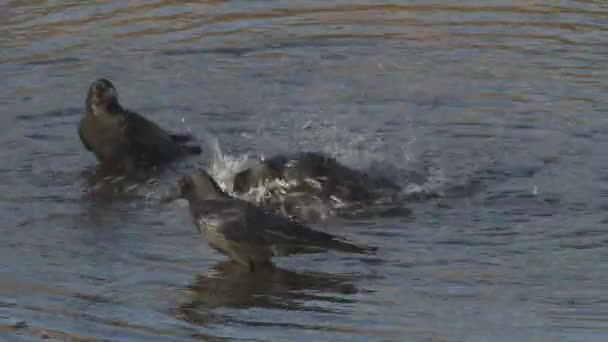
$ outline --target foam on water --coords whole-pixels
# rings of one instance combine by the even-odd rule
[[[437,167],[430,167],[428,170],[428,175],[424,183],[420,184],[413,182],[409,182],[405,184],[401,192],[405,197],[420,196],[443,196],[442,188],[446,184],[447,180],[441,168]]]

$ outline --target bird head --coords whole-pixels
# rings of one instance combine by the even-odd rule
[[[227,196],[213,178],[204,169],[197,169],[190,175],[181,177],[178,181],[176,187],[167,195],[163,197],[163,201],[168,202],[182,198],[191,201],[198,201],[222,198]]]
[[[118,101],[118,95],[115,87],[110,81],[104,78],[100,78],[93,82],[91,84],[88,90],[86,102],[87,113],[90,113],[94,115],[98,115],[102,113],[111,112],[116,108],[120,108],[120,105]]]

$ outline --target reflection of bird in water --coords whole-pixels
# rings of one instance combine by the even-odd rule
[[[121,174],[110,173],[101,168],[90,168],[82,172],[86,185],[84,192],[87,196],[91,196],[96,200],[104,200],[111,201],[117,199],[123,199],[144,198],[156,192],[155,186],[157,185],[162,174],[159,169],[139,170],[135,173],[121,175]]]
[[[235,322],[236,318],[227,317],[209,310],[216,308],[230,307],[235,308],[264,308],[284,310],[327,312],[337,313],[333,305],[323,306],[310,304],[309,302],[326,302],[332,304],[355,302],[350,299],[340,298],[340,295],[350,295],[359,292],[352,283],[360,277],[353,275],[341,275],[317,273],[299,273],[286,270],[271,265],[256,269],[256,272],[249,272],[237,263],[233,261],[222,261],[216,265],[204,275],[198,276],[187,292],[183,303],[178,308],[178,314],[183,319],[202,325],[206,325],[229,321]]]

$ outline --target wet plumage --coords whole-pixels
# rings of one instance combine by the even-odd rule
[[[388,188],[399,189],[396,184],[385,178],[374,178],[364,172],[344,166],[335,159],[321,153],[311,152],[304,152],[289,156],[279,155],[260,162],[256,165],[240,172],[235,175],[233,189],[239,193],[245,193],[252,188],[263,184],[272,179],[280,179],[290,184],[292,191],[313,194],[321,198],[329,198],[333,196],[346,201],[366,201],[378,196],[377,192],[378,188]]]

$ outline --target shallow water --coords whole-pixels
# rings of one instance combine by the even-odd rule
[[[0,215],[0,339],[10,341],[54,337],[68,341],[115,340],[146,341],[236,339],[250,340],[439,341],[605,341],[608,337],[608,156],[608,82],[608,4],[603,1],[503,1],[316,1],[107,1],[85,3],[78,1],[5,1],[0,3],[0,143]],[[378,254],[364,257],[332,253],[277,259],[278,271],[250,275],[200,241],[182,204],[159,205],[158,194],[198,163],[208,165],[223,182],[250,156],[303,150],[324,150],[350,166],[363,168],[378,161],[399,170],[406,194],[432,192],[443,196],[409,200],[410,215],[370,215],[319,228],[380,247]],[[122,103],[174,131],[190,131],[207,147],[205,156],[180,161],[153,182],[130,188],[129,195],[93,195],[90,173],[96,162],[80,144],[75,128],[83,110],[86,87],[97,77],[108,77],[116,84]],[[417,183],[408,174],[420,175]]]

